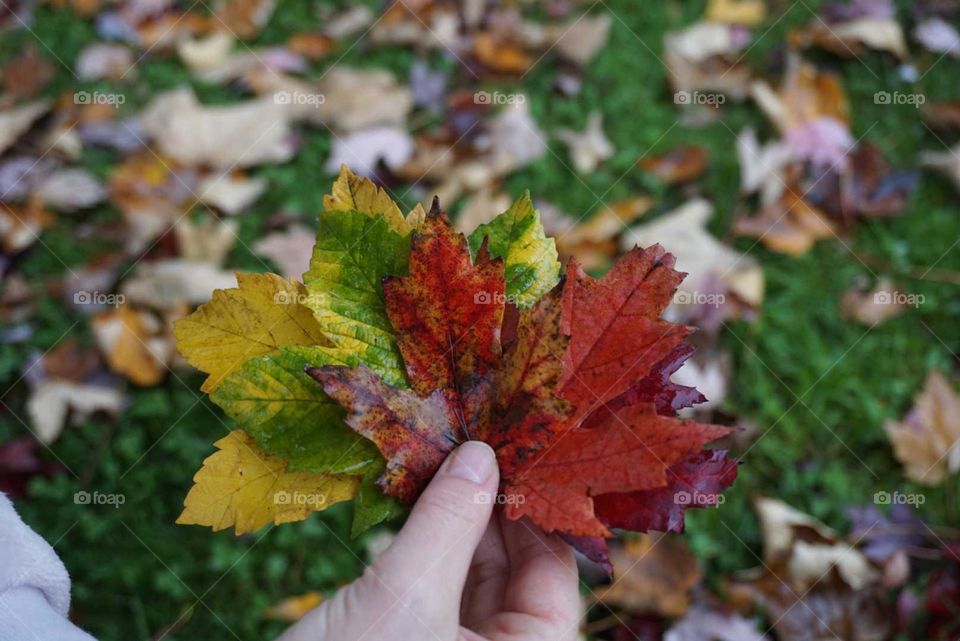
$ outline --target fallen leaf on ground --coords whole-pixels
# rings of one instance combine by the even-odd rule
[[[908,309],[905,301],[898,298],[898,292],[894,284],[889,278],[881,277],[870,291],[863,283],[856,283],[843,293],[840,305],[843,315],[871,327],[902,314]]]
[[[906,476],[912,480],[931,487],[940,485],[950,476],[960,471],[960,397],[940,371],[929,372],[922,391],[914,398],[914,407],[902,421],[889,421],[885,424],[884,429],[894,449],[895,456],[903,465]]]
[[[736,218],[733,228],[736,234],[756,238],[771,250],[797,257],[805,254],[817,240],[837,236],[835,226],[825,214],[791,190],[786,190],[778,200],[764,207],[754,216]]]
[[[652,198],[642,196],[602,205],[586,219],[578,224],[571,218],[556,220],[550,233],[555,236],[559,253],[563,258],[574,257],[588,270],[595,269],[608,263],[618,252],[618,241],[629,234],[629,224],[645,214],[653,204]]]
[[[595,170],[599,164],[613,155],[615,150],[612,144],[603,133],[602,126],[602,113],[595,111],[589,115],[585,129],[581,132],[568,129],[558,129],[556,133],[557,137],[568,146],[571,160],[575,169],[580,173],[589,173]]]
[[[681,323],[696,318],[707,321],[705,329],[716,329],[722,321],[759,309],[764,295],[763,268],[752,258],[736,251],[722,243],[706,230],[713,213],[713,205],[704,199],[694,199],[652,221],[629,229],[620,240],[621,248],[636,244],[643,246],[658,242],[677,257],[677,268],[689,273],[674,297],[672,309]]]
[[[681,146],[661,155],[643,158],[639,162],[640,168],[650,173],[667,184],[686,182],[696,179],[704,172],[708,164],[709,158],[705,148],[693,146]]]
[[[136,384],[142,386],[150,386],[158,384],[167,372],[167,363],[173,348],[172,341],[161,335],[162,327],[159,321],[149,313],[135,310],[126,306],[122,306],[112,311],[103,313],[93,319],[92,330],[111,370],[124,376]]]
[[[292,157],[295,149],[290,127],[288,109],[271,96],[223,106],[203,106],[189,88],[180,88],[156,95],[141,115],[140,122],[160,153],[186,165],[206,165],[225,168],[245,167],[266,163],[285,162]]]
[[[229,289],[235,284],[235,275],[209,262],[197,262],[175,258],[151,262],[140,262],[133,273],[123,281],[120,291],[126,298],[127,302],[163,310],[174,309],[184,305],[198,305],[209,301],[213,292],[218,289]]]
[[[275,620],[291,623],[298,621],[311,610],[321,604],[326,599],[320,592],[314,591],[310,591],[300,595],[288,597],[265,610],[262,615],[264,619]]]
[[[45,100],[38,100],[14,108],[0,111],[0,154],[4,153],[11,146],[42,116],[50,109],[51,103]]]
[[[299,278],[307,271],[315,239],[315,232],[302,225],[297,224],[291,226],[285,230],[272,232],[264,236],[254,244],[253,251],[261,256],[270,260],[280,268],[281,275],[288,279]]]
[[[704,16],[708,21],[749,26],[754,26],[764,21],[767,12],[765,0],[709,0]]]
[[[735,613],[725,613],[700,605],[696,605],[691,608],[665,633],[663,641],[763,641],[767,638],[758,628],[757,622],[742,617]]]
[[[81,422],[96,412],[104,412],[113,416],[119,414],[123,404],[123,396],[118,389],[97,385],[76,383],[52,378],[43,381],[31,392],[26,404],[26,410],[30,420],[32,431],[41,442],[48,444],[55,442],[65,426],[68,415],[72,412],[72,419],[75,424]]]
[[[596,594],[597,600],[609,607],[625,610],[633,614],[654,613],[669,617],[678,617],[684,614],[690,605],[692,589],[702,580],[702,571],[697,561],[680,538],[668,535],[643,535],[611,548],[610,557],[613,564],[615,580],[610,586],[600,588]]]
[[[222,265],[237,240],[237,223],[232,220],[223,221],[212,216],[208,216],[195,222],[185,217],[180,219],[175,223],[174,230],[180,255],[184,260],[209,263],[215,265]]]

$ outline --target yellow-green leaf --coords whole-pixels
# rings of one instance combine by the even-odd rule
[[[374,217],[355,211],[330,211],[320,216],[318,234],[309,269],[303,276],[308,293],[307,303],[313,311],[320,329],[334,345],[320,349],[336,361],[349,362],[353,359],[368,366],[391,385],[406,385],[406,376],[392,327],[385,311],[381,281],[386,276],[407,274],[411,236],[398,234],[381,216]]]
[[[302,303],[308,295],[304,286],[295,281],[288,281],[274,274],[249,274],[237,273],[238,288],[214,291],[211,301],[203,305],[192,314],[176,323],[174,329],[178,348],[188,362],[209,375],[201,389],[208,393],[213,392],[229,374],[240,368],[247,360],[264,354],[275,353],[281,345],[330,345],[309,308]]]
[[[380,216],[386,221],[390,228],[402,235],[406,235],[411,231],[418,229],[425,217],[425,212],[419,203],[405,218],[394,200],[381,188],[368,179],[356,175],[344,164],[336,181],[333,185],[331,193],[324,196],[324,209],[329,212],[334,211],[357,211],[372,216]]]
[[[471,249],[475,256],[485,237],[489,239],[488,247],[492,256],[504,258],[506,275],[506,296],[522,307],[528,307],[556,285],[559,279],[560,265],[554,239],[546,237],[538,212],[533,205],[529,193],[525,193],[506,210],[489,223],[479,226],[469,237]]]
[[[208,526],[217,531],[233,526],[237,535],[256,530],[270,522],[277,524],[302,520],[314,511],[320,511],[335,503],[353,498],[358,489],[359,477],[301,472],[286,472],[286,462],[261,450],[252,438],[241,430],[235,430],[214,444],[219,450],[206,459],[194,478],[194,484],[184,501],[184,510],[177,520],[177,524],[194,524]]]
[[[344,413],[340,406],[328,397],[317,383],[304,372],[305,367],[347,363],[333,359],[321,349],[310,347],[285,347],[276,354],[265,355],[249,360],[237,371],[228,376],[211,396],[212,400],[265,450],[286,460],[290,471],[361,474],[373,463],[382,464],[382,457],[373,444],[347,427],[343,421]]]

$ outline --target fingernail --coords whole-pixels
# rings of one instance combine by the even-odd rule
[[[478,484],[488,479],[493,472],[495,465],[495,455],[491,447],[485,443],[477,441],[470,441],[460,446],[452,455],[446,471],[449,475],[471,481]]]

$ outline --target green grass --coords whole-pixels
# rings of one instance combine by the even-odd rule
[[[905,481],[883,433],[883,421],[903,415],[929,367],[955,371],[960,303],[957,287],[908,277],[909,265],[936,265],[941,269],[960,270],[958,199],[952,185],[926,172],[904,217],[863,223],[843,241],[825,241],[799,260],[774,254],[744,238],[733,243],[763,263],[769,292],[755,323],[735,322],[719,338],[735,354],[734,385],[725,410],[755,423],[763,435],[745,456],[739,479],[722,509],[697,512],[688,517],[688,538],[716,584],[725,573],[755,566],[760,534],[748,501],[756,495],[775,495],[843,530],[845,505],[870,502],[876,490],[921,490]],[[262,621],[258,613],[281,598],[311,589],[333,590],[362,571],[364,541],[349,541],[349,507],[339,506],[302,522],[241,537],[173,524],[195,471],[228,427],[222,415],[199,394],[200,376],[183,374],[154,389],[130,389],[131,406],[115,424],[96,419],[66,431],[51,451],[74,472],[32,482],[32,497],[16,504],[26,521],[55,545],[73,575],[75,619],[104,641],[147,637],[184,615],[188,619],[173,639],[228,639],[269,638],[284,626]],[[617,147],[616,155],[589,176],[572,177],[566,152],[555,139],[545,158],[506,181],[512,194],[526,189],[577,215],[595,210],[601,196],[608,201],[648,192],[657,195],[657,214],[681,203],[687,194],[655,185],[632,165],[638,157],[688,142],[705,146],[713,159],[699,191],[717,204],[711,231],[726,239],[733,215],[750,207],[737,193],[738,175],[733,134],[749,123],[771,132],[753,104],[729,104],[723,122],[693,131],[680,126],[661,65],[646,47],[660,52],[662,32],[689,24],[701,14],[703,3],[637,3],[617,0],[608,5],[617,14],[609,44],[585,75],[582,94],[574,100],[559,100],[550,90],[557,65],[545,60],[522,81],[536,119],[547,133],[559,127],[582,127],[591,109],[605,113],[605,130]],[[46,284],[72,266],[82,265],[106,248],[102,242],[78,242],[67,216],[18,262],[40,303],[32,324],[38,329],[29,345],[0,346],[0,380],[10,412],[0,414],[0,440],[21,435],[25,384],[16,380],[28,351],[50,349],[66,331],[89,342],[86,325],[76,313],[48,296]],[[859,61],[813,56],[839,70],[851,99],[854,136],[867,132],[896,165],[912,165],[918,150],[940,148],[913,108],[874,105],[876,90],[910,89],[898,80],[895,61],[870,52]],[[262,270],[262,263],[247,250],[263,231],[267,216],[282,209],[312,223],[330,179],[322,169],[331,142],[327,130],[308,130],[300,153],[290,163],[255,170],[271,182],[266,195],[240,221],[240,240],[229,261],[232,268]],[[838,297],[857,277],[874,273],[894,276],[902,290],[925,295],[925,304],[870,331],[839,316]],[[133,112],[158,91],[190,82],[206,101],[221,102],[240,97],[235,89],[194,84],[176,61],[149,55],[126,91],[131,97],[124,109]],[[68,64],[95,34],[91,24],[64,11],[39,10],[31,29]],[[274,44],[318,21],[323,3],[285,0],[259,41]],[[787,30],[805,24],[812,16],[799,2],[747,55],[755,69],[767,69]],[[404,79],[413,56],[409,51],[355,49],[344,58],[345,63],[394,69]],[[922,514],[934,524],[958,524],[955,480],[949,488],[927,489]],[[930,98],[954,98],[958,62],[943,59],[916,86]],[[127,503],[118,508],[74,505],[72,495],[80,488],[125,494]],[[0,60],[8,59],[35,36],[22,30],[0,40]],[[115,160],[102,152],[87,152],[81,162],[103,175]],[[876,256],[891,265],[886,271],[865,267],[852,253]],[[61,68],[50,95],[76,85],[71,73]],[[92,219],[118,219],[118,213],[105,206],[85,215]],[[448,65],[454,77],[466,73],[435,55],[431,62]],[[936,58],[918,52],[921,70]]]

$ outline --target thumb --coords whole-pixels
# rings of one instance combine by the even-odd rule
[[[375,572],[388,583],[403,586],[414,594],[434,595],[461,595],[473,556],[489,521],[499,480],[496,458],[492,449],[484,442],[472,441],[462,445],[447,458],[418,500],[406,523],[392,544],[376,562]],[[454,607],[460,607],[458,598]]]

